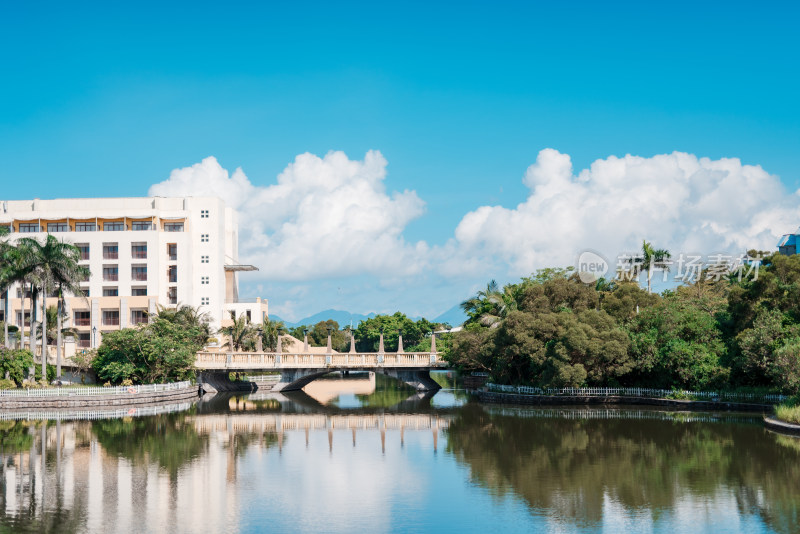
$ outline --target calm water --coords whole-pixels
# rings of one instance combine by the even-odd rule
[[[21,419],[0,421],[0,531],[27,532],[418,532],[797,532],[800,528],[800,440],[767,432],[756,415],[684,413],[637,409],[538,409],[481,406],[467,402],[462,391],[446,389],[431,397],[415,395],[378,375],[319,381],[305,392],[288,395],[259,393],[248,396],[218,396],[207,401],[170,408],[176,412],[159,416],[87,421],[46,421]]]

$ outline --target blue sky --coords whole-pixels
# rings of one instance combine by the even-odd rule
[[[386,160],[385,193],[414,191],[425,207],[395,230],[405,243],[424,243],[434,260],[412,271],[381,274],[381,269],[308,272],[303,280],[272,279],[265,270],[244,285],[270,298],[275,311],[297,316],[333,306],[359,312],[400,310],[435,316],[493,277],[505,282],[560,255],[523,260],[482,247],[492,268],[457,273],[437,268],[448,258],[481,256],[453,235],[466,215],[488,205],[514,210],[532,194],[522,178],[541,150],[551,148],[570,156],[574,176],[597,160],[630,155],[646,158],[675,151],[711,159],[738,158],[744,166],[759,166],[784,188],[757,205],[740,207],[751,224],[726,230],[765,239],[753,221],[777,198],[790,196],[800,185],[800,147],[798,6],[792,3],[536,3],[417,2],[389,3],[192,3],[71,4],[38,2],[7,5],[0,20],[0,197],[9,199],[90,196],[142,196],[176,169],[190,167],[211,155],[231,174],[239,166],[253,185],[268,188],[298,155],[342,151],[352,161],[363,161],[368,150],[378,150]],[[673,233],[661,237],[672,247],[684,246],[680,232],[709,226],[709,216],[683,227],[683,212],[672,218]],[[766,229],[779,235],[794,216],[792,199],[779,222]],[[642,223],[642,232],[608,245],[635,247],[649,227]],[[573,248],[591,247],[596,238],[586,234]]]

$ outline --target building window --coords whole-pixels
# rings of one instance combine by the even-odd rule
[[[147,243],[133,243],[131,251],[131,257],[135,259],[147,259]]]
[[[124,222],[107,222],[103,224],[103,231],[125,231]]]
[[[96,224],[92,222],[76,222],[75,225],[75,232],[83,232],[96,231]]]
[[[201,263],[208,264],[209,262],[209,257],[208,255],[204,255],[202,256],[201,257]]]
[[[68,223],[47,223],[47,230],[49,233],[62,232],[69,232],[70,230]]]
[[[164,231],[169,232],[183,232],[184,230],[184,224],[185,223],[182,222],[178,223],[165,223],[164,226]]]
[[[171,304],[177,304],[177,288],[172,287],[168,291],[168,303]]]
[[[131,290],[131,295],[134,296],[146,296],[147,294],[147,288],[145,287],[133,287]]]
[[[78,336],[78,345],[77,343],[78,348],[90,348],[91,344],[90,333],[79,333]]]
[[[131,269],[131,279],[135,281],[147,281],[147,266],[138,265],[134,265]]]
[[[78,244],[75,246],[79,249],[80,253],[80,260],[83,261],[88,261],[90,258],[90,248],[88,244]]]
[[[25,322],[23,326],[28,327],[30,326],[30,312],[25,312]],[[22,321],[22,312],[17,312],[17,321],[16,321],[18,326],[21,325]]]
[[[177,266],[169,266],[167,272],[168,278],[168,282],[171,283],[177,283]]]
[[[201,300],[201,305],[209,305],[210,299],[207,297],[202,297]]]
[[[103,296],[106,297],[117,297],[118,295],[118,288],[116,287],[104,287],[103,290]]]
[[[74,311],[74,322],[75,326],[91,326],[91,316],[90,311]]]
[[[0,226],[0,230],[4,230],[9,233],[13,230],[12,229],[10,225],[7,225],[3,224],[1,225]]]
[[[102,310],[102,325],[107,326],[119,326],[119,310]]]
[[[103,244],[103,259],[118,259],[118,245],[115,243],[111,244]]]
[[[139,309],[135,309],[131,311],[130,321],[132,325],[144,324],[148,322],[148,311]]]
[[[201,210],[201,218],[209,218],[209,210]]]
[[[103,281],[118,281],[118,266],[103,266]]]
[[[201,242],[209,242],[209,234],[201,234]]]
[[[133,221],[131,224],[132,231],[148,231],[153,229],[153,224],[148,221]]]
[[[167,252],[169,261],[177,261],[177,244],[171,243],[172,244],[167,244]]]
[[[201,284],[204,285],[208,285],[209,283],[209,278],[208,276],[205,276],[201,277]]]
[[[39,232],[39,223],[20,223],[19,226],[19,233],[30,233]]]

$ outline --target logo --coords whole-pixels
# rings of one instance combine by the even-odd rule
[[[609,262],[603,256],[596,252],[590,250],[586,250],[579,255],[576,264],[576,270],[581,281],[586,284],[595,284],[598,279],[605,276],[609,269]]]

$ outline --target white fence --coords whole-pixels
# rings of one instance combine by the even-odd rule
[[[191,382],[187,381],[173,383],[107,387],[62,387],[42,389],[6,390],[0,390],[0,398],[39,397],[75,397],[96,396],[130,394],[149,393],[181,390],[194,387]]]
[[[13,420],[62,420],[60,421],[115,419],[126,417],[136,417],[153,416],[187,411],[194,405],[190,401],[176,404],[109,410],[95,410],[61,411],[54,410],[42,411],[20,411],[0,412],[0,421]]]
[[[683,397],[695,399],[703,399],[713,401],[766,401],[774,403],[784,402],[788,397],[784,395],[728,392],[698,391],[642,388],[608,387],[564,388],[543,388],[527,386],[511,386],[488,383],[487,387],[491,391],[529,395],[570,396],[621,396],[662,398],[675,397]]]

